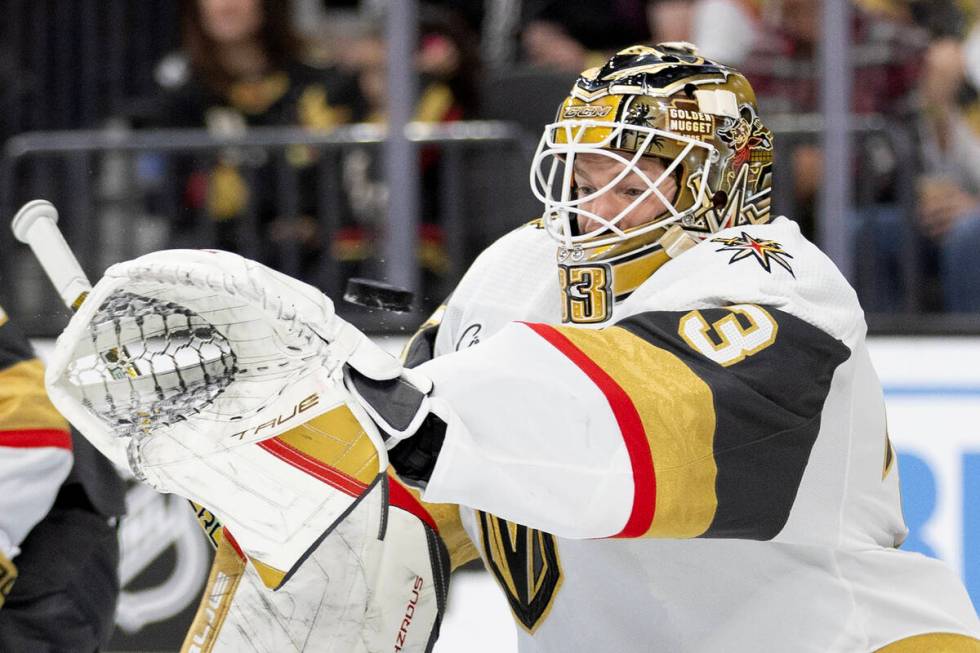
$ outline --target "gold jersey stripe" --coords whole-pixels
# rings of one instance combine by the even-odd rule
[[[558,331],[565,336],[619,385],[628,396],[639,414],[653,461],[656,483],[655,512],[646,537],[694,538],[704,533],[712,523],[717,509],[715,486],[717,469],[713,454],[715,415],[712,392],[707,384],[673,354],[650,344],[621,327],[593,330],[559,326]]]
[[[68,430],[68,424],[56,410],[48,398],[44,389],[44,368],[37,358],[19,362],[0,370],[0,430],[14,431],[21,430]]]
[[[879,649],[875,653],[980,653],[980,640],[964,635],[944,633],[929,633],[903,639]]]

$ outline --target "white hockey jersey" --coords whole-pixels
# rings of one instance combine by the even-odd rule
[[[896,548],[907,534],[900,509],[898,472],[887,436],[882,392],[865,345],[866,326],[856,296],[830,260],[801,235],[795,223],[782,217],[770,224],[734,228],[719,233],[663,266],[616,307],[611,320],[594,328],[562,326],[555,243],[533,224],[509,233],[480,256],[448,302],[435,342],[435,358],[419,367],[434,380],[433,404],[449,418],[445,441],[423,499],[461,504],[464,527],[507,597],[517,622],[521,652],[866,652],[919,633],[980,634],[976,613],[959,579],[941,562]]]
[[[0,307],[0,555],[14,559],[24,538],[52,507],[59,488],[71,469],[73,460],[70,435],[67,423],[55,410],[45,394],[42,364],[35,356],[26,338],[8,319]]]

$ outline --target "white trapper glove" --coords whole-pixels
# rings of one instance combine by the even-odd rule
[[[212,510],[233,533],[250,561],[260,566],[270,587],[281,587],[297,569],[306,555],[383,476],[388,466],[385,438],[374,424],[391,427],[382,408],[369,415],[361,405],[374,406],[354,397],[343,383],[346,369],[378,382],[399,384],[402,366],[355,327],[336,316],[333,303],[319,290],[236,254],[201,250],[174,250],[154,253],[109,268],[59,338],[47,370],[46,387],[54,404],[102,453],[157,490],[181,495]],[[394,434],[406,434],[425,417],[405,422]]]

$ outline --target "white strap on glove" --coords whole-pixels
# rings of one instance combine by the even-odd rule
[[[430,412],[429,395],[432,389],[432,383],[428,378],[414,370],[403,368],[401,375],[395,378],[381,378],[364,373],[362,368],[358,368],[351,365],[344,371],[345,383],[348,390],[359,402],[386,438],[386,446],[390,449],[404,439],[414,435]]]

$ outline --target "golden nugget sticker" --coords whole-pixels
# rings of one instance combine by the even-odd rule
[[[612,109],[612,106],[578,105],[574,105],[566,108],[563,114],[563,118],[597,118],[604,117],[609,114]]]
[[[696,111],[671,107],[667,111],[668,116],[667,130],[689,136],[699,137],[710,136],[714,131],[714,119],[711,115]]]

